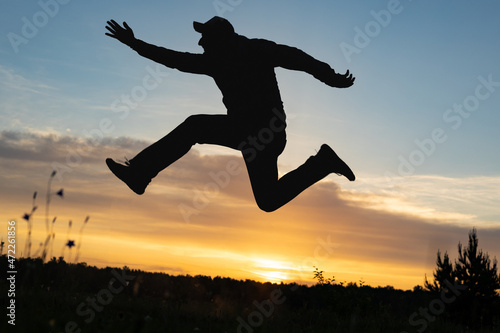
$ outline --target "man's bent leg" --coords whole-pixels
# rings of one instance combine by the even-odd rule
[[[123,181],[137,194],[142,194],[152,178],[153,178],[161,171],[186,154],[195,143],[211,143],[236,148],[237,142],[234,138],[235,129],[226,115],[194,115],[189,117],[182,123],[160,140],[146,148],[128,162],[126,166],[117,163],[110,159],[106,160],[107,165],[116,176]]]
[[[277,164],[277,158],[273,160],[257,158],[253,161],[247,163],[247,167],[255,199],[260,209],[267,212],[271,212],[278,209],[292,200],[307,188],[328,175],[328,172],[321,170],[315,162],[312,156],[301,166],[278,179]]]
[[[278,179],[277,162],[277,156],[273,157],[267,156],[258,156],[254,159],[246,162],[247,167],[255,198],[259,208],[267,212],[273,211],[281,207],[293,199],[304,190],[333,172],[339,173],[345,176],[350,180],[354,180],[354,175],[350,169],[333,151],[329,146],[323,145],[316,156],[312,156],[301,166]]]
[[[245,161],[250,180],[251,185],[255,200],[260,209],[266,212],[270,212],[276,210],[287,202],[282,202],[282,199],[277,196],[281,194],[278,189],[278,177],[277,160],[278,156],[273,157],[269,156],[264,157],[259,156],[251,159],[246,158]]]

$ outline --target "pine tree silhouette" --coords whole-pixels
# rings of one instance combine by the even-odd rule
[[[467,311],[469,318],[473,319],[475,324],[491,324],[493,312],[492,311],[495,302],[499,297],[497,290],[500,290],[500,278],[497,268],[497,262],[496,258],[491,262],[489,255],[478,248],[477,230],[474,228],[469,234],[469,238],[467,247],[463,248],[461,243],[458,244],[458,250],[459,254],[458,258],[455,262],[455,274],[459,283],[467,285],[468,289],[460,303],[463,303],[463,309]]]
[[[437,261],[436,259],[437,268],[433,274],[434,278],[434,281],[431,285],[428,281],[426,276],[425,287],[426,289],[434,293],[440,293],[443,289],[447,289],[446,281],[453,283],[455,279],[452,265],[450,262],[449,257],[447,252],[444,253],[443,259],[441,259],[441,253],[438,249],[437,256]]]
[[[447,317],[473,327],[492,326],[494,317],[500,313],[500,276],[498,272],[496,257],[492,261],[488,254],[479,249],[477,231],[474,227],[469,233],[468,245],[464,247],[459,241],[458,248],[458,257],[453,268],[447,253],[441,258],[441,251],[437,251],[437,267],[434,273],[434,282],[425,281],[425,288],[438,297],[442,294],[447,295],[454,291],[456,296],[447,308]]]

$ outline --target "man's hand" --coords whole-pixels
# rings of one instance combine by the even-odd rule
[[[319,80],[328,85],[332,87],[342,88],[346,88],[352,86],[355,80],[355,78],[349,73],[349,69],[345,74],[341,74],[335,73],[334,69],[330,69],[329,71],[321,73],[321,75],[314,76]]]
[[[355,78],[349,72],[349,70],[347,70],[345,74],[340,74],[336,73],[336,83],[335,87],[342,88],[346,88],[351,86],[354,84]]]
[[[105,33],[105,35],[109,36],[118,40],[126,45],[131,45],[132,43],[135,39],[133,31],[128,25],[125,21],[123,24],[124,28],[122,27],[117,23],[113,20],[109,20],[111,21],[107,21],[108,26],[107,24],[106,29],[111,33]]]

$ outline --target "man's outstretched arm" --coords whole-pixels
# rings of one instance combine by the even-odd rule
[[[345,88],[352,86],[354,83],[355,78],[349,72],[349,70],[344,74],[337,73],[327,64],[316,59],[299,49],[284,45],[277,44],[274,52],[278,66],[288,69],[303,71],[312,75],[317,79],[326,84],[332,87]]]
[[[106,29],[110,32],[104,34],[110,37],[114,38],[126,45],[130,47],[142,56],[164,65],[168,67],[177,69],[184,72],[200,74],[207,74],[204,60],[202,55],[184,52],[180,52],[156,46],[135,38],[133,31],[126,22],[123,22],[123,27],[113,20],[107,22]]]

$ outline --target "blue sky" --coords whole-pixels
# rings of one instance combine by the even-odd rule
[[[280,171],[293,170],[324,143],[329,143],[351,166],[359,178],[354,184],[340,183],[343,198],[371,209],[414,214],[464,227],[474,225],[500,228],[499,196],[500,156],[495,154],[500,138],[500,86],[499,3],[494,1],[348,1],[203,1],[199,0],[169,1],[147,1],[59,2],[42,0],[48,10],[36,2],[5,1],[0,16],[0,132],[4,133],[5,159],[21,155],[22,145],[8,146],[6,133],[26,133],[59,142],[64,163],[64,150],[72,149],[60,141],[97,139],[99,152],[108,151],[105,139],[148,143],[160,138],[188,116],[197,113],[223,113],[222,96],[210,78],[182,73],[156,65],[115,40],[104,35],[106,20],[127,21],[137,37],[151,43],[182,51],[203,52],[197,43],[200,36],[192,28],[192,20],[204,22],[215,15],[224,16],[232,22],[237,32],[250,38],[259,37],[298,47],[342,73],[348,68],[356,77],[355,85],[348,89],[332,89],[307,74],[276,69],[288,121],[288,145],[280,160]],[[235,152],[223,148],[197,146],[201,154],[237,156]],[[127,113],[115,112],[118,106],[124,107],[123,95],[135,96]],[[134,149],[123,151],[109,149],[114,158],[132,157]],[[465,105],[470,111],[455,112],[457,105]],[[105,172],[96,163],[89,170]],[[155,88],[144,90],[144,79]],[[25,26],[37,23],[36,32]],[[46,168],[50,169],[52,160],[46,160]]]
[[[500,98],[495,92],[455,131],[442,118],[446,110],[473,93],[478,83],[477,76],[500,78],[495,62],[500,52],[496,39],[500,28],[495,18],[499,4],[493,3],[401,1],[385,27],[379,25],[379,33],[347,60],[340,46],[343,42],[355,46],[356,27],[364,32],[368,23],[375,20],[372,12],[387,11],[388,2],[354,3],[340,5],[294,1],[248,2],[242,1],[231,11],[219,12],[232,21],[237,31],[250,37],[260,37],[295,46],[328,63],[340,73],[348,69],[357,77],[356,86],[346,90],[335,90],[321,84],[306,74],[277,70],[285,104],[291,117],[298,117],[296,126],[289,129],[302,136],[318,133],[318,137],[348,151],[358,151],[350,157],[365,172],[380,172],[397,168],[399,155],[409,155],[416,147],[413,141],[426,139],[437,126],[445,129],[449,138],[417,171],[423,173],[445,173],[457,175],[491,175],[497,172],[500,160],[482,148],[498,139],[495,129],[500,117],[494,110]],[[119,43],[105,36],[103,28],[107,19],[127,20],[138,37],[150,42],[180,50],[202,52],[197,43],[199,36],[192,28],[192,20],[203,21],[218,13],[213,3],[166,1],[141,4],[134,2],[91,4],[72,2],[59,6],[57,14],[49,19],[27,43],[18,45],[19,52],[15,53],[7,35],[12,32],[22,37],[23,16],[33,23],[33,16],[42,9],[37,3],[12,3],[2,13],[2,67],[4,71],[11,71],[35,84],[44,83],[47,87],[40,94],[55,92],[43,100],[51,110],[35,110],[35,105],[27,105],[22,124],[11,124],[17,117],[2,118],[2,128],[30,127],[42,131],[49,128],[63,134],[68,128],[76,135],[83,135],[83,129],[95,127],[96,119],[106,117],[105,107],[138,84],[147,73],[145,67],[155,65]],[[220,94],[209,78],[192,76],[165,69],[171,76],[149,95],[114,132],[115,136],[126,135],[154,140],[189,114],[207,112],[224,112]],[[200,110],[190,106],[183,109],[167,103],[191,98]],[[330,117],[346,126],[322,121],[323,117]],[[16,105],[6,111],[15,113]],[[16,98],[5,90],[8,98]]]

